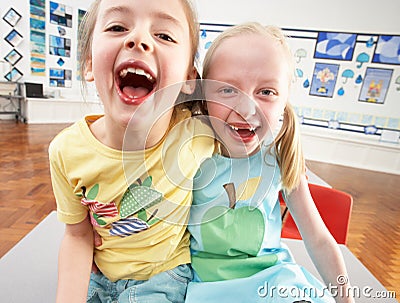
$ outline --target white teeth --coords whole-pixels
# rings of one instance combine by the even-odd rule
[[[129,67],[128,69],[127,67],[127,72],[132,73],[136,73],[136,69],[131,67]]]
[[[147,77],[148,80],[153,81],[153,77],[148,73],[143,70],[138,68],[129,67],[126,69],[124,69],[120,71],[120,77],[124,78],[128,73],[131,73]]]
[[[136,74],[148,77],[150,77],[150,75],[145,72],[143,71],[145,70],[137,69],[135,70]]]
[[[229,125],[232,130],[237,131],[239,130],[239,128],[235,126],[231,125]],[[248,130],[254,132],[256,129],[256,127],[252,127],[248,128]]]
[[[123,70],[121,70],[120,73],[120,77],[124,78],[127,74],[129,72],[125,69]]]

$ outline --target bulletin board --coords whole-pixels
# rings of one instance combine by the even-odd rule
[[[288,41],[295,59],[296,64],[291,102],[295,108],[302,124],[318,127],[323,127],[345,131],[355,132],[388,138],[392,138],[393,143],[399,143],[400,131],[400,35],[394,35],[371,33],[343,32],[331,32],[314,30],[283,28],[284,33],[288,36]],[[233,24],[201,23],[200,30],[200,46],[198,58],[201,65],[207,50],[218,35]]]

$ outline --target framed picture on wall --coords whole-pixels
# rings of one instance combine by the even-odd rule
[[[16,67],[13,67],[11,71],[7,73],[4,77],[9,81],[14,82],[18,81],[23,75],[23,73],[19,71]]]
[[[11,46],[15,47],[16,46],[22,41],[23,37],[17,30],[13,29],[9,32],[9,34],[3,39],[6,40]]]
[[[71,39],[52,35],[50,35],[49,38],[49,53],[52,55],[67,57],[70,57],[71,45]]]
[[[325,97],[332,97],[333,95],[338,75],[339,64],[316,63],[314,69],[312,81],[310,89],[310,95]]]
[[[314,54],[314,58],[321,59],[329,59],[351,61],[353,57],[357,36],[357,34],[349,33],[323,32],[319,32],[318,35]]]
[[[393,73],[393,69],[388,69],[374,68],[368,67],[366,71],[362,87],[360,92],[359,101],[367,102],[371,103],[384,104],[387,92],[391,79]]]
[[[72,27],[72,7],[70,7],[60,3],[50,1],[50,23],[54,24],[68,27]]]
[[[374,54],[372,58],[373,63],[393,64],[400,65],[400,36],[386,35],[380,35],[378,39]]]
[[[31,0],[30,1],[30,17],[36,19],[44,20],[46,15],[46,12],[44,6],[43,8],[44,3],[42,4],[38,4],[33,2],[35,1]]]
[[[13,27],[16,25],[21,18],[22,17],[14,8],[10,8],[7,12],[3,17],[3,21],[4,20],[10,25]]]
[[[72,70],[66,69],[64,69],[50,68],[50,77],[49,75],[50,80],[49,85],[52,87],[72,87]]]
[[[23,56],[17,51],[17,50],[13,49],[3,58],[12,65],[14,66],[17,62],[21,60]]]
[[[64,74],[65,70],[63,69],[58,69],[50,68],[49,72],[50,74],[50,78],[55,79],[64,79]]]

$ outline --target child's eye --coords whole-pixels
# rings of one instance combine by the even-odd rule
[[[174,42],[176,41],[167,34],[162,33],[160,34],[156,34],[157,37],[163,40],[170,42]]]
[[[107,28],[107,31],[116,32],[123,32],[127,30],[122,26],[120,25],[112,25],[114,26],[109,26],[111,27]]]
[[[266,96],[271,96],[276,95],[276,92],[272,90],[268,89],[264,89],[260,91],[260,94]]]
[[[228,88],[224,88],[220,89],[220,93],[225,94],[233,94],[237,91],[235,89],[231,87],[226,87]]]

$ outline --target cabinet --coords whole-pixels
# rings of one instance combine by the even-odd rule
[[[10,82],[0,81],[0,100],[3,100],[0,104],[0,115],[3,114],[14,114],[17,121],[25,122],[25,119],[22,114],[22,103],[25,99],[24,94],[24,84],[19,82]]]

